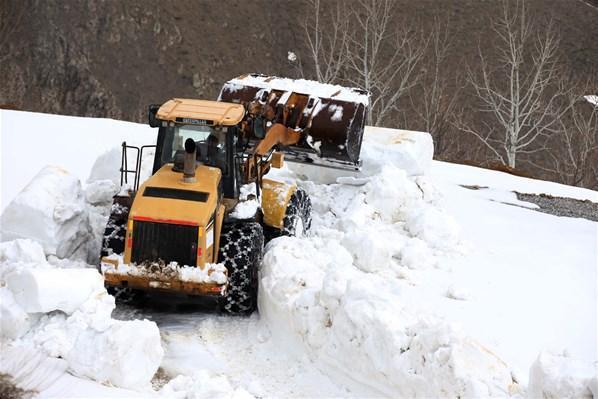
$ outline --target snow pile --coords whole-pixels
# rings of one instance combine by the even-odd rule
[[[440,196],[425,176],[412,176],[393,161],[394,148],[387,148],[386,161],[368,169],[378,171],[369,176],[337,178],[338,184],[319,185],[310,181],[298,182],[311,196],[314,213],[310,238],[301,239],[285,237],[273,240],[268,246],[261,269],[259,306],[261,314],[272,332],[280,340],[294,339],[306,346],[311,357],[339,372],[375,389],[384,395],[410,397],[473,397],[506,396],[519,390],[506,364],[487,349],[441,320],[414,312],[408,306],[409,298],[399,281],[409,279],[409,270],[425,270],[441,266],[439,260],[457,254],[461,245],[458,226],[438,205]]]
[[[105,291],[102,278],[96,270],[89,268],[84,269],[74,268],[63,269],[55,267],[46,261],[41,245],[29,239],[0,243],[0,287],[2,326],[1,336],[3,344],[18,348],[32,348],[50,357],[64,359],[70,372],[76,375],[126,388],[142,389],[149,386],[149,382],[159,366],[163,355],[158,327],[154,323],[146,320],[118,321],[111,318],[111,313],[115,307],[114,298]]]
[[[564,354],[560,355],[556,355],[546,352],[542,352],[532,366],[530,370],[528,393],[528,397],[533,398],[590,398],[598,396],[598,364],[593,364],[584,362],[571,358]]]
[[[296,339],[304,344],[313,357],[348,376],[376,389],[384,395],[410,397],[472,397],[505,396],[516,389],[507,366],[489,351],[442,322],[410,313],[402,304],[403,299],[388,280],[376,274],[360,272],[352,263],[352,254],[336,240],[315,237],[303,240],[287,237],[274,240],[265,256],[262,268],[260,312],[273,334],[283,340]]]
[[[260,207],[260,203],[257,196],[256,192],[256,188],[255,184],[251,183],[240,186],[242,187],[240,189],[239,201],[235,207],[232,211],[230,215],[232,218],[241,219],[246,219],[253,218]]]
[[[226,377],[222,375],[215,375],[206,370],[199,370],[191,376],[186,376],[180,375],[170,381],[159,391],[159,395],[163,397],[175,399],[199,399],[224,398],[245,399],[254,397],[242,388],[234,389]]]
[[[3,242],[19,238],[28,238],[38,241],[43,247],[46,254],[61,257],[87,259],[87,244],[91,234],[84,195],[81,185],[78,179],[61,168],[49,166],[40,171],[37,175],[14,199],[7,207],[0,218],[2,237]]]

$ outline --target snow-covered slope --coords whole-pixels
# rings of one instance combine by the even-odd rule
[[[517,200],[513,191],[545,194],[598,201],[596,192],[469,167],[431,161],[431,142],[428,134],[369,128],[363,143],[363,172],[348,174],[290,164],[273,178],[294,180],[310,194],[314,207],[313,231],[308,237],[276,239],[268,245],[260,276],[260,313],[246,319],[148,309],[117,308],[115,315],[119,319],[148,318],[159,326],[164,354],[161,367],[167,378],[175,378],[160,391],[143,393],[171,397],[236,396],[311,396],[472,397],[522,395],[582,396],[596,394],[597,335],[598,223],[582,219],[556,217],[534,211],[534,205]],[[4,111],[0,111],[3,209],[12,214],[8,204],[39,170],[49,164],[62,165],[82,181],[84,187],[67,186],[84,193],[81,205],[64,207],[65,199],[53,194],[43,200],[54,209],[86,208],[89,213],[83,220],[91,241],[97,240],[106,216],[105,206],[114,185],[101,178],[117,180],[120,142],[153,143],[153,132],[144,126],[115,121]],[[69,340],[81,336],[91,346],[101,343],[103,327],[119,324],[104,318],[101,330],[68,328],[73,310],[85,322],[94,324],[88,313],[92,302],[78,311],[79,304],[40,319],[22,308],[27,302],[6,306],[19,296],[2,296],[2,317],[17,321],[5,343],[26,333],[39,352],[55,356],[38,345],[43,337],[62,337],[61,354],[68,354]],[[67,369],[78,376],[103,381],[119,381],[117,375],[109,377],[84,365],[96,352],[82,350],[55,367],[52,382],[29,383],[51,396],[54,391],[68,397],[67,377],[74,390],[104,396],[91,382],[65,374]],[[59,243],[48,237],[30,234],[43,245],[48,262],[27,250],[13,250],[0,267],[6,273],[34,259],[46,269],[85,266],[55,257]],[[44,142],[43,151],[36,147],[21,172],[16,168],[30,140]],[[27,193],[50,193],[58,186],[46,187],[39,176],[29,187]],[[67,219],[54,219],[53,231],[76,234],[82,229],[63,229]],[[33,194],[19,203],[34,204]],[[146,325],[147,341],[151,341],[151,326]],[[108,351],[103,361],[116,361]],[[127,396],[126,391],[111,391],[116,396]],[[18,220],[27,225],[27,211]],[[130,388],[129,382],[121,381],[118,386]]]

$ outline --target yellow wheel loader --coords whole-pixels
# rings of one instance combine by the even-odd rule
[[[253,312],[257,303],[258,271],[265,240],[278,236],[304,234],[311,226],[311,202],[305,191],[295,185],[269,179],[265,176],[272,167],[281,167],[284,159],[321,165],[326,167],[357,168],[369,95],[362,90],[322,84],[312,81],[294,80],[251,74],[232,79],[223,86],[218,101],[175,99],[149,107],[149,125],[158,129],[152,175],[139,186],[139,174],[144,150],[152,146],[132,147],[124,143],[121,170],[121,192],[115,196],[104,236],[100,269],[108,288],[119,295],[134,293],[163,293],[216,301],[226,312],[238,314]],[[127,153],[133,150],[137,154],[134,168],[129,169]],[[127,175],[136,175],[130,185]]]

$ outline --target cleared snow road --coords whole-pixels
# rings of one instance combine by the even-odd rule
[[[362,386],[352,385],[353,393],[345,387],[333,381],[323,373],[305,356],[296,350],[282,346],[270,337],[270,333],[259,321],[257,312],[250,317],[234,317],[212,313],[209,309],[189,306],[185,307],[146,305],[129,305],[119,304],[112,316],[118,319],[146,318],[156,322],[160,329],[165,356],[161,367],[169,375],[191,375],[199,369],[205,369],[217,375],[225,375],[233,386],[242,388],[257,397],[350,397],[377,394]]]

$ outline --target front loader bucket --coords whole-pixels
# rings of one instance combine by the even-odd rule
[[[219,97],[220,101],[243,103],[251,114],[258,115],[253,125],[248,128],[249,139],[256,140],[263,138],[264,127],[259,125],[277,122],[302,133],[298,143],[281,148],[287,159],[301,162],[316,163],[328,166],[345,166],[356,168],[360,163],[360,152],[369,98],[368,93],[360,89],[343,87],[306,80],[296,80],[266,76],[257,74],[249,74],[233,79],[224,84]]]

